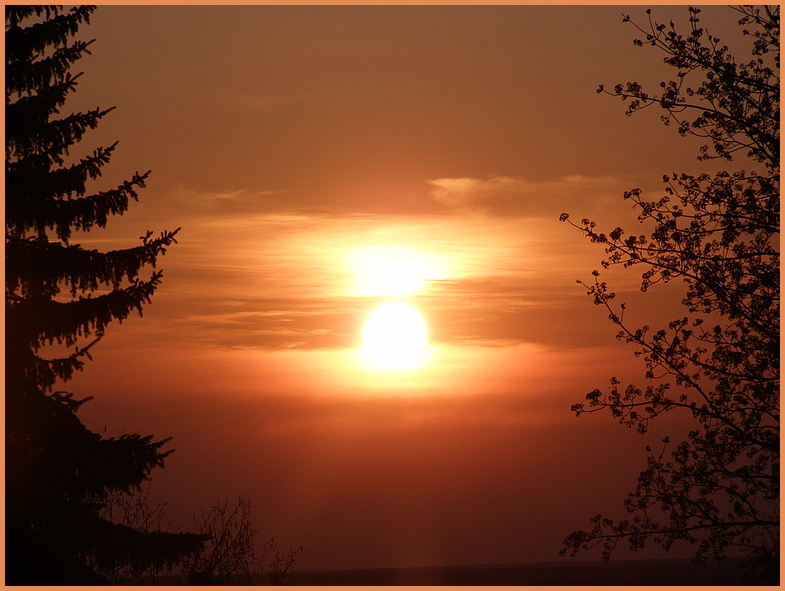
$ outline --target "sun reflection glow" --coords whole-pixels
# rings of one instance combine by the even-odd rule
[[[427,329],[422,316],[412,307],[402,302],[387,302],[376,309],[368,316],[363,333],[363,344],[360,356],[365,368],[380,371],[405,371],[422,368],[429,361],[430,353],[427,341]]]
[[[351,251],[347,263],[354,276],[352,291],[353,295],[366,296],[404,297],[414,292],[422,290],[426,285],[428,280],[441,279],[447,277],[446,264],[440,256],[415,250],[410,248],[395,246],[368,246]]]

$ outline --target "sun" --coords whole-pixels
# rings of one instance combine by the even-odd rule
[[[380,371],[405,371],[422,368],[430,358],[426,325],[421,315],[411,306],[402,302],[388,302],[375,309],[367,318],[363,333],[363,344],[360,352],[363,363],[369,369]]]

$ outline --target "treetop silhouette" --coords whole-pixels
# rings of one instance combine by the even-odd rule
[[[87,52],[92,42],[73,40],[81,24],[88,24],[95,6],[79,6],[66,10],[58,6],[6,6],[6,577],[6,584],[86,584],[103,582],[94,569],[106,564],[162,565],[202,549],[204,535],[138,531],[106,520],[99,515],[108,498],[117,491],[130,492],[138,488],[173,450],[163,450],[169,440],[134,434],[106,438],[85,428],[75,413],[86,400],[53,388],[82,368],[92,346],[103,337],[107,324],[126,319],[135,309],[140,315],[161,281],[161,270],[141,279],[140,271],[157,260],[175,240],[176,231],[162,233],[155,239],[149,231],[135,247],[107,252],[87,249],[71,242],[72,232],[105,227],[111,215],[123,215],[150,173],[135,174],[112,190],[89,194],[88,183],[99,177],[117,145],[100,147],[71,164],[65,164],[71,149],[113,109],[96,109],[60,117],[60,111],[81,74],[72,75],[69,68]],[[54,344],[74,349],[70,356],[46,357],[45,346]]]
[[[664,175],[665,196],[647,202],[638,188],[623,194],[640,210],[639,221],[652,229],[649,235],[626,234],[621,228],[602,234],[588,218],[575,225],[565,213],[560,217],[603,246],[608,256],[602,267],[643,265],[641,291],[679,279],[686,287],[683,315],[661,330],[629,327],[624,318],[625,305],[613,306],[614,295],[594,270],[594,284],[585,285],[595,304],[607,308],[611,321],[620,328],[618,338],[635,345],[646,366],[647,387],[641,388],[611,378],[610,391],[595,390],[572,409],[579,415],[607,409],[618,421],[645,434],[651,421],[665,412],[682,412],[694,422],[686,440],[674,445],[666,436],[659,450],[647,446],[647,466],[624,504],[631,518],[617,521],[597,514],[590,531],[575,531],[566,538],[562,555],[602,544],[606,560],[620,541],[626,540],[632,549],[642,548],[649,539],[667,549],[680,540],[697,544],[696,560],[742,554],[766,581],[779,581],[779,207],[779,7],[737,7],[744,36],[753,37],[752,59],[739,63],[719,41],[700,26],[699,9],[689,8],[690,33],[681,36],[674,26],[650,21],[645,40],[635,40],[637,46],[651,45],[666,52],[665,63],[678,69],[676,80],[661,83],[662,94],[649,94],[636,82],[616,86],[611,94],[630,101],[628,114],[656,104],[664,109],[663,122],[677,122],[679,134],[703,137],[710,142],[700,149],[700,160],[733,160],[741,154],[748,165],[764,167],[759,173],[742,169],[712,173]]]

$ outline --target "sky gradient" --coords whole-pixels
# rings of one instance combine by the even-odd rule
[[[663,173],[700,171],[696,141],[663,126],[653,110],[626,118],[623,104],[594,90],[633,79],[652,89],[672,75],[654,49],[632,47],[636,32],[620,15],[645,22],[644,7],[461,6],[457,7],[218,7],[100,6],[81,35],[97,40],[75,70],[85,72],[67,110],[118,106],[74,151],[120,142],[96,189],[107,189],[137,171],[152,170],[147,188],[125,216],[74,241],[103,250],[133,246],[146,230],[183,229],[161,263],[165,279],[143,316],[110,327],[85,370],[68,387],[78,395],[96,397],[79,412],[88,427],[115,435],[126,431],[172,438],[176,451],[153,477],[151,498],[168,504],[166,516],[187,531],[191,515],[219,499],[248,494],[260,539],[306,549],[296,564],[301,570],[557,561],[562,539],[600,512],[622,517],[622,501],[645,464],[645,444],[681,428],[664,416],[645,439],[603,414],[576,418],[569,407],[614,376],[644,383],[642,365],[576,280],[589,281],[604,252],[557,218],[563,212],[596,220],[605,229],[638,225],[622,193],[636,186],[657,197]],[[401,298],[420,312],[428,328],[429,362],[421,369],[399,372],[371,371],[358,358],[365,320],[377,305]],[[678,315],[679,286],[639,293],[639,270],[602,273],[627,307],[631,325],[662,325]],[[734,21],[723,7],[708,7],[702,16],[709,29],[722,37]],[[686,23],[686,7],[658,7],[655,18]],[[690,555],[678,546],[670,555]]]

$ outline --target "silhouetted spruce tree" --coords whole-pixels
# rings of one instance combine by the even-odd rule
[[[576,414],[607,410],[622,423],[645,433],[651,420],[666,412],[683,412],[693,421],[687,439],[673,446],[666,436],[660,449],[647,448],[648,464],[624,504],[631,518],[618,521],[596,515],[591,531],[577,531],[566,537],[563,554],[602,544],[606,560],[622,539],[636,550],[650,540],[668,549],[680,539],[697,545],[696,560],[743,554],[766,582],[779,581],[779,366],[780,362],[779,295],[780,162],[779,157],[779,7],[736,7],[738,21],[752,45],[752,57],[738,62],[724,45],[700,26],[698,8],[689,8],[690,32],[681,36],[674,26],[650,21],[635,46],[651,45],[665,52],[665,63],[677,69],[676,80],[661,83],[661,94],[649,94],[636,82],[616,86],[610,94],[629,101],[628,114],[654,105],[664,109],[663,122],[676,125],[680,134],[706,138],[699,160],[731,160],[740,153],[757,172],[740,169],[695,175],[673,173],[664,177],[665,195],[654,201],[645,201],[639,188],[624,194],[640,211],[639,220],[653,229],[649,235],[628,235],[620,227],[605,235],[588,219],[576,225],[591,241],[605,245],[609,257],[602,265],[643,266],[642,291],[658,283],[680,280],[686,289],[683,315],[661,330],[629,327],[624,318],[624,304],[613,306],[614,295],[594,271],[594,284],[586,286],[595,303],[607,308],[611,320],[620,327],[619,338],[635,345],[646,363],[646,387],[626,386],[613,377],[609,391],[595,390],[587,395],[588,404],[573,405]]]
[[[99,148],[71,164],[65,162],[70,149],[112,109],[58,116],[68,94],[74,90],[78,76],[70,74],[70,66],[86,52],[90,43],[72,39],[96,7],[6,6],[6,559],[6,583],[56,585],[102,583],[94,568],[113,564],[160,565],[173,562],[202,548],[204,535],[138,531],[100,518],[101,509],[110,494],[135,490],[172,450],[163,450],[167,441],[134,434],[106,438],[85,428],[76,413],[85,400],[55,389],[56,383],[69,379],[112,319],[121,321],[148,303],[162,276],[159,270],[146,280],[138,278],[142,266],[152,265],[173,241],[176,232],[164,232],[156,239],[149,232],[135,248],[105,252],[84,249],[70,241],[72,232],[104,227],[110,215],[122,215],[148,175],[137,174],[113,190],[89,194],[85,184],[98,177],[116,147]],[[53,343],[68,347],[74,352],[61,358],[47,359],[42,348]]]

